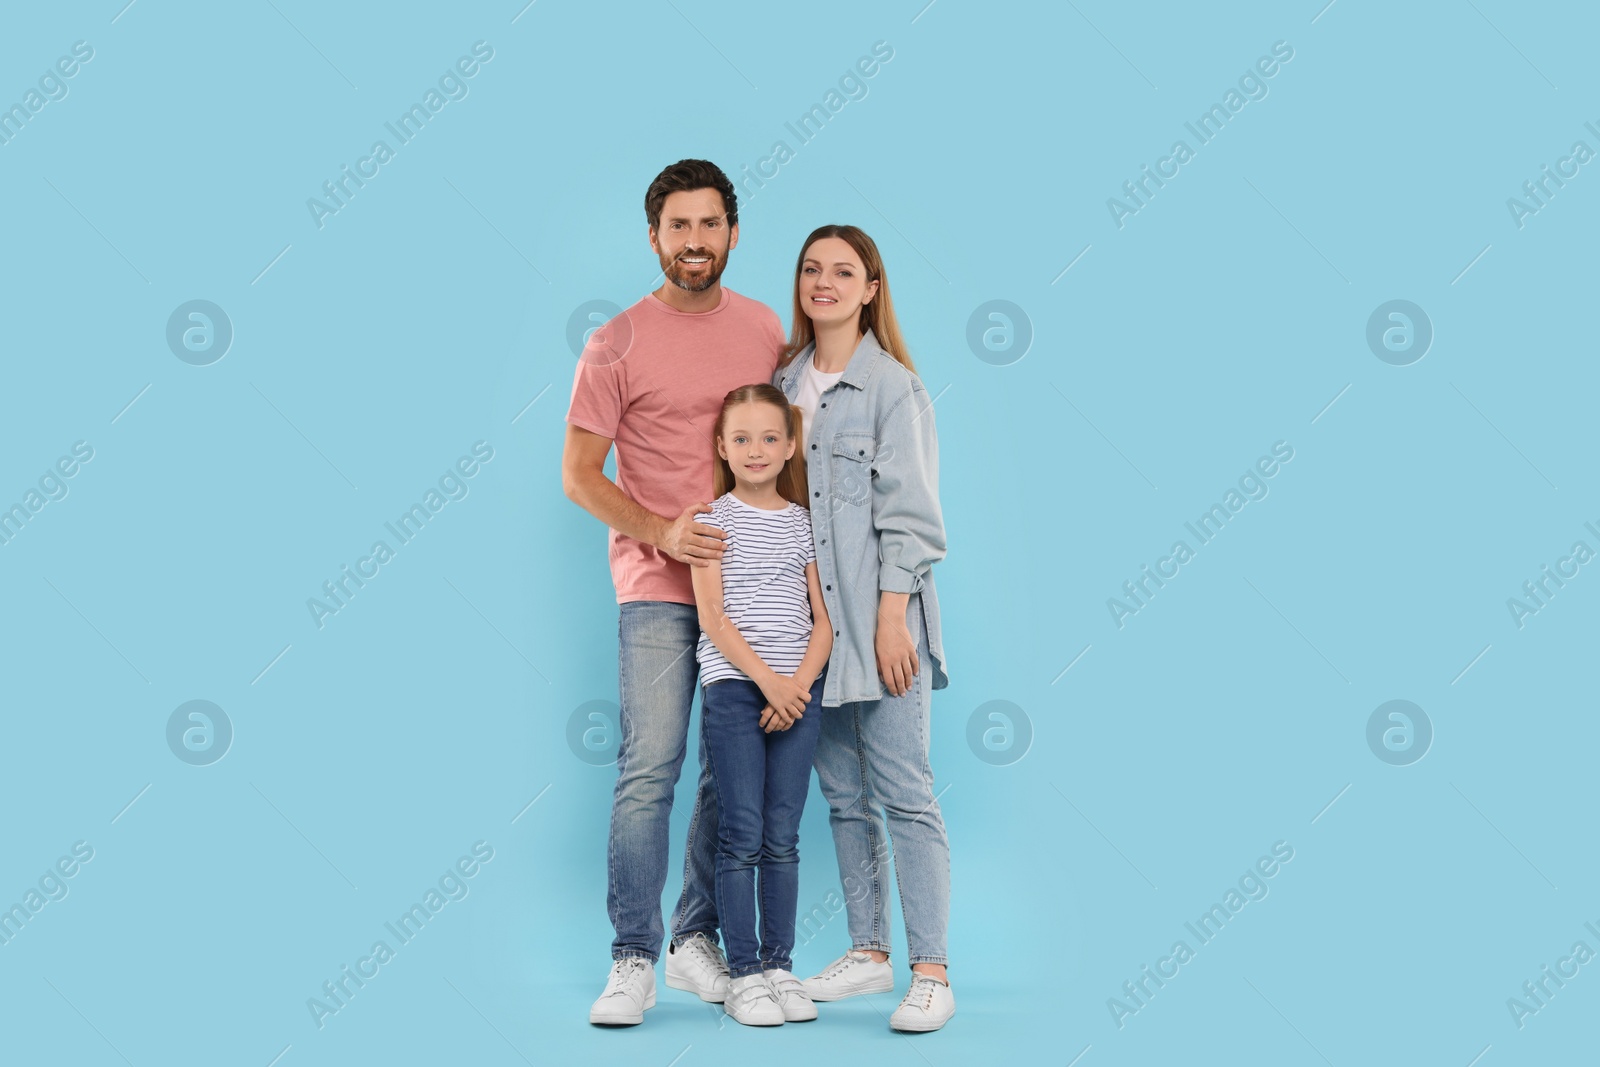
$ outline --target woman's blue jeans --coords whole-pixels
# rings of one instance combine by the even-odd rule
[[[888,871],[891,854],[907,933],[909,963],[946,964],[950,885],[950,852],[929,762],[932,665],[919,597],[912,596],[908,604],[907,625],[916,642],[920,667],[907,693],[826,708],[815,763],[821,792],[830,804],[830,820],[846,901],[847,921],[853,949],[890,952]]]

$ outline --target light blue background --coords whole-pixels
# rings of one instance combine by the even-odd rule
[[[5,227],[0,504],[10,506],[80,439],[95,456],[0,552],[6,753],[0,904],[16,901],[78,840],[95,856],[0,952],[6,1059],[84,1064],[570,1063],[609,1054],[656,1066],[867,1055],[887,1064],[1215,1062],[1239,1054],[1279,1064],[1546,1064],[1593,1046],[1600,964],[1589,964],[1519,1030],[1505,1003],[1600,923],[1600,868],[1594,853],[1594,614],[1600,581],[1585,568],[1519,630],[1505,603],[1600,521],[1593,448],[1595,164],[1517,227],[1505,202],[1600,123],[1590,10],[1507,4],[984,5],[947,0],[822,7],[668,3],[327,6],[296,0],[219,5],[110,2],[14,9],[0,43],[0,104],[16,101],[79,39],[95,56],[0,152]],[[616,614],[601,526],[562,495],[558,463],[573,369],[567,318],[590,299],[625,305],[656,284],[641,197],[662,165],[695,155],[740,177],[782,139],[796,156],[741,205],[742,238],[724,281],[785,316],[798,241],[826,221],[862,224],[883,247],[904,329],[936,406],[950,555],[938,568],[952,686],[935,695],[933,760],[953,848],[952,974],[960,1013],[938,1036],[891,1035],[892,995],[828,1006],[816,1025],[753,1033],[665,986],[644,1027],[603,1033],[585,1022],[608,968],[604,847],[613,769],[583,763],[565,740],[575,708],[616,698]],[[320,1031],[305,1005],[478,840],[495,858]],[[1120,630],[1105,605],[1279,440],[1295,458]],[[321,630],[305,606],[479,440],[495,458]],[[305,206],[480,39],[494,59],[322,229]],[[1121,1029],[1107,1005],[1279,840],[1295,859]],[[1420,304],[1436,332],[1425,359],[1393,367],[1366,346],[1368,315],[1393,298]],[[220,763],[188,766],[166,746],[167,717],[194,698],[222,706],[236,734]],[[225,308],[236,335],[220,362],[190,366],[165,344],[168,315],[193,298]],[[1394,767],[1367,747],[1367,717],[1391,698],[1423,707],[1436,734],[1422,761]],[[998,367],[967,346],[968,317],[997,298],[1021,306],[1035,335],[1025,357]],[[967,745],[969,718],[991,700],[1015,702],[1034,734],[1021,760],[994,766]],[[1209,145],[1184,131],[1280,40],[1295,54]],[[894,56],[808,145],[785,130],[880,40]],[[802,830],[802,907],[839,891],[823,803],[815,793]],[[1196,157],[1119,229],[1105,203],[1181,137]],[[798,948],[797,970],[813,972],[847,944],[841,915]]]

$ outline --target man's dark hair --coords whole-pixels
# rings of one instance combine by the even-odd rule
[[[725,207],[727,224],[731,227],[738,223],[737,198],[734,187],[722,170],[709,160],[685,159],[666,167],[652,182],[646,193],[645,206],[648,224],[653,229],[659,230],[660,217],[666,197],[673,192],[686,191],[708,188],[716,190],[721,196]]]

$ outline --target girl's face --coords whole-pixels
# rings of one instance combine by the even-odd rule
[[[858,253],[843,238],[827,237],[815,241],[805,252],[797,281],[797,290],[802,308],[816,328],[844,322],[858,323],[860,308],[870,302],[880,287],[878,281],[868,281]]]
[[[784,413],[774,404],[762,402],[749,402],[734,405],[727,412],[722,435],[718,441],[719,454],[727,460],[738,484],[762,490],[774,484],[779,473],[795,451],[796,443],[788,434]]]

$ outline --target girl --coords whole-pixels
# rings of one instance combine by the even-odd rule
[[[790,970],[798,895],[797,836],[821,721],[820,703],[833,634],[820,588],[809,512],[805,462],[795,453],[802,429],[800,412],[771,384],[742,386],[726,395],[714,427],[714,502],[695,519],[729,534],[721,560],[691,570],[702,634],[696,651],[702,683],[702,746],[715,781],[719,820],[714,893],[731,979],[724,1007],[728,1015],[746,1026],[816,1019],[816,1008]],[[759,885],[759,937],[756,904]]]
[[[932,566],[945,556],[945,536],[937,489],[937,447],[933,408],[900,335],[881,256],[873,240],[857,227],[833,225],[814,230],[802,247],[796,271],[792,336],[773,378],[812,429],[804,445],[822,596],[836,636],[823,694],[822,728],[815,759],[819,782],[827,800],[846,901],[851,949],[802,986],[816,1002],[890,990],[887,865],[891,849],[908,942],[913,984],[889,1021],[894,1030],[937,1031],[955,1012],[946,970],[950,874],[949,849],[928,760],[931,691],[948,686]]]

